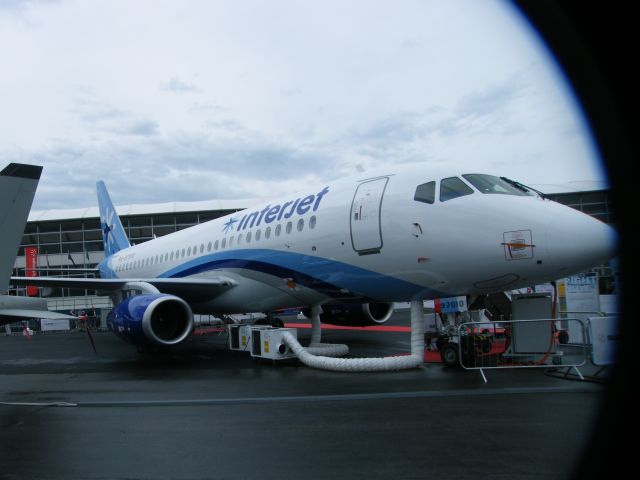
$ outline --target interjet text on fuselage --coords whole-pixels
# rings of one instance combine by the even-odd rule
[[[263,222],[267,224],[284,219],[289,219],[295,214],[302,216],[311,211],[315,212],[319,207],[321,200],[329,191],[329,187],[324,187],[320,192],[279,204],[273,205],[269,204],[261,210],[258,210],[243,216],[239,222],[236,231],[239,232],[249,228],[257,227]],[[229,231],[229,225],[225,223],[225,231]]]

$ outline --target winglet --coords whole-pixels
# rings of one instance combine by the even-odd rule
[[[34,165],[12,163],[7,166],[0,172],[0,176],[23,178],[24,179],[39,180],[40,178],[43,167]]]
[[[130,244],[123,227],[110,198],[104,182],[100,181],[96,183],[98,199],[103,243],[106,258],[121,250],[130,247]]]

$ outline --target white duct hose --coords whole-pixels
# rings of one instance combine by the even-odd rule
[[[319,355],[329,357],[341,357],[347,355],[349,352],[349,347],[344,344],[324,344],[326,343],[315,344],[311,343],[307,348],[306,346],[305,351],[313,355]]]
[[[310,345],[306,348],[306,352],[316,356],[337,357],[345,356],[349,353],[349,349],[347,345],[341,344],[327,344],[321,343],[321,324],[320,315],[322,312],[322,307],[318,305],[312,307],[311,314],[312,332]]]
[[[284,341],[294,353],[305,365],[314,368],[337,371],[356,372],[391,371],[421,367],[424,362],[424,336],[423,305],[422,301],[411,301],[411,355],[403,356],[376,358],[353,358],[347,359],[313,355],[308,351],[288,332],[284,332]]]
[[[311,345],[316,345],[321,343],[321,323],[320,316],[322,312],[322,307],[318,305],[312,306],[311,314],[312,332],[311,341]]]

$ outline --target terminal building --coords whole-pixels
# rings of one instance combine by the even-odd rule
[[[13,275],[24,276],[36,271],[41,275],[72,276],[83,276],[77,270],[94,268],[104,257],[98,206],[81,209],[32,211],[29,218],[14,267]],[[216,200],[211,201],[115,206],[131,243],[136,244],[241,210],[253,204],[255,200]],[[615,227],[615,212],[609,189],[587,188],[580,190],[567,186],[543,185],[537,187],[550,199],[584,212]],[[112,307],[108,297],[98,297],[92,290],[54,289],[33,287],[17,288],[12,287],[8,294],[19,295],[42,296],[48,299],[49,309],[64,312],[84,310],[93,311]],[[611,290],[614,283],[612,279],[614,273],[609,266],[601,266],[594,269],[601,280],[602,289]]]

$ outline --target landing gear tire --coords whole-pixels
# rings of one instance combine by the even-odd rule
[[[459,346],[457,343],[449,342],[443,346],[440,350],[440,354],[442,361],[445,366],[452,367],[460,367]]]

